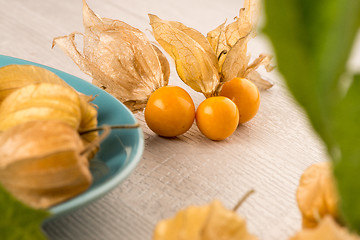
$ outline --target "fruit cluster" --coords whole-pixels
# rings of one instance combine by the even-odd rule
[[[145,110],[145,120],[149,128],[157,134],[164,137],[174,137],[182,134],[190,129],[195,119],[200,132],[208,138],[212,140],[222,140],[232,135],[239,125],[251,120],[257,114],[260,104],[260,96],[259,91],[255,84],[244,78],[234,78],[223,85],[218,96],[210,97],[201,102],[196,111],[193,100],[185,90],[177,86],[165,86],[152,93],[147,103]]]

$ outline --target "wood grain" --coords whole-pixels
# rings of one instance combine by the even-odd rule
[[[261,73],[276,84],[273,88],[261,93],[261,104],[259,113],[252,121],[239,127],[234,135],[221,142],[214,142],[202,136],[195,125],[185,134],[177,138],[167,139],[158,137],[147,128],[142,113],[136,115],[140,122],[145,136],[145,151],[141,162],[131,176],[122,184],[103,198],[75,212],[46,223],[43,228],[50,239],[151,239],[153,228],[160,219],[172,217],[178,210],[190,205],[205,204],[214,199],[219,199],[230,209],[250,189],[255,189],[255,193],[239,208],[238,213],[247,219],[249,230],[261,239],[268,240],[288,239],[296,230],[300,229],[300,217],[295,200],[295,193],[300,175],[311,163],[327,160],[323,145],[312,131],[307,118],[291,97],[279,74],[275,71],[271,73]],[[0,0],[0,53],[48,65],[90,81],[90,77],[81,72],[71,60],[57,48],[50,49],[53,37],[64,35],[74,31],[82,31],[81,0],[31,0],[27,1],[17,0],[8,1]],[[148,33],[149,28],[147,13],[154,13],[165,19],[180,21],[199,30],[205,34],[226,20],[231,21],[242,5],[241,1],[229,0],[222,1],[208,0],[191,1],[159,0],[142,1],[106,0],[102,1],[88,0],[90,7],[101,16],[119,19]],[[249,50],[254,57],[263,52],[272,54],[272,50],[266,38],[260,34],[249,46]],[[172,65],[170,84],[182,86],[189,91],[196,105],[204,99],[202,95],[189,89],[180,81]]]

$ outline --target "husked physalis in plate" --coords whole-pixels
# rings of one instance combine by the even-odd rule
[[[66,83],[66,82],[59,77],[54,73],[44,68],[32,65],[23,65],[13,64],[11,65],[4,66],[0,68],[0,103],[10,94],[14,91],[20,88],[30,84],[47,83],[52,83],[61,85],[70,88]]]
[[[6,97],[0,106],[0,131],[3,131],[9,128],[17,125],[21,123],[33,120],[46,120],[44,119],[62,120],[77,130],[80,125],[81,114],[80,107],[80,97],[74,90],[59,84],[49,83],[41,83],[37,84],[30,84],[14,91]]]
[[[75,41],[75,37],[78,33],[71,33],[70,35],[54,38],[53,45],[58,45],[78,66],[83,72],[89,75],[93,78],[93,84],[97,85],[121,101],[133,111],[140,110],[144,108],[151,93],[157,89],[168,84],[170,70],[168,61],[161,51],[149,41],[145,34],[138,29],[133,27],[122,21],[98,17],[83,0],[83,24],[86,31],[82,34],[84,42],[82,54],[77,47]]]
[[[0,132],[20,123],[32,120],[46,120],[53,119],[62,120],[72,126],[79,132],[83,132],[97,127],[97,106],[92,103],[94,97],[79,93],[54,73],[42,67],[31,65],[26,65],[12,64],[0,68]],[[93,131],[86,134],[82,134],[81,137],[85,146],[98,139],[98,132]],[[96,147],[88,156],[89,160],[94,156],[98,149]]]
[[[153,236],[153,240],[167,240],[171,239],[186,240],[244,240],[254,240],[258,239],[257,237],[248,232],[245,219],[241,218],[233,211],[226,209],[220,202],[215,200],[208,205],[202,206],[190,206],[185,209],[178,212],[174,218],[160,221],[156,226]]]
[[[94,98],[78,93],[63,81],[61,82],[46,82],[49,71],[42,68],[38,68],[36,77],[40,80],[32,81],[30,77],[26,82],[37,82],[23,86],[11,91],[7,91],[7,95],[0,105],[0,131],[4,131],[9,128],[28,121],[37,120],[60,120],[72,126],[76,131],[81,132],[97,127],[97,108],[90,102]],[[85,146],[98,139],[98,132],[90,132],[81,136]],[[19,66],[20,67],[12,68],[16,71],[32,68],[29,66]],[[91,159],[98,150],[95,147],[88,157]],[[45,82],[41,82],[43,73]],[[18,76],[21,74],[17,73],[14,75]],[[2,72],[2,68],[0,68],[0,73]],[[7,81],[11,81],[10,77]],[[2,89],[0,85],[0,93]]]
[[[91,103],[93,97],[79,93],[55,74],[44,68],[31,65],[9,65],[0,68],[0,184],[17,199],[34,208],[47,208],[73,197],[86,190],[90,185],[92,181],[88,160],[92,158],[99,148],[100,139],[97,131],[90,131],[97,127],[97,107]],[[88,130],[88,134],[80,134]]]
[[[91,149],[86,149],[77,131],[71,126],[62,121],[52,120],[39,120],[21,123],[8,129],[0,135],[0,183],[13,195],[21,201],[35,208],[47,208],[70,198],[86,190],[90,185],[92,181],[87,154]]]
[[[308,228],[316,227],[318,223],[324,216],[329,215],[337,219],[338,217],[338,195],[336,190],[335,183],[330,162],[315,163],[305,170],[300,179],[299,185],[296,194],[298,206],[302,215],[302,223],[303,227]]]
[[[262,78],[256,70],[260,65],[264,65],[269,72],[273,69],[270,65],[271,56],[262,54],[251,63],[249,63],[250,57],[247,52],[247,44],[250,39],[255,36],[256,27],[260,11],[258,0],[245,0],[244,5],[235,21],[225,26],[225,23],[208,33],[206,37],[196,30],[186,26],[180,22],[163,20],[155,15],[149,14],[150,21],[155,39],[175,61],[177,73],[184,82],[196,91],[203,93],[207,97],[217,95],[220,87],[225,82],[237,77],[247,78],[252,81],[261,89],[271,88],[272,84]]]

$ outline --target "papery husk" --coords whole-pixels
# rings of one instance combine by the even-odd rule
[[[78,132],[84,132],[91,129],[95,129],[96,128],[98,123],[97,118],[98,111],[97,110],[97,106],[90,102],[94,99],[86,95],[80,95],[80,105],[81,119],[80,124],[78,130]],[[81,134],[81,138],[85,147],[86,147],[93,142],[98,140],[99,139],[99,135],[98,131],[93,131],[85,134]],[[95,146],[91,151],[87,153],[87,157],[89,160],[92,159],[99,150],[99,146]]]
[[[97,126],[97,107],[90,102],[95,98],[82,94],[78,94],[77,92],[67,85],[66,86],[52,83],[41,83],[39,84],[30,84],[14,91],[4,100],[2,105],[0,105],[0,131],[3,131],[9,128],[28,121],[39,120],[57,120],[62,121],[72,126],[74,130],[81,132],[96,128]],[[99,133],[95,131],[86,134],[80,135],[85,145],[85,146],[99,138]],[[96,147],[87,155],[90,160],[100,148]]]
[[[261,54],[251,63],[249,63],[251,57],[247,50],[247,45],[251,38],[256,37],[256,29],[260,13],[260,2],[257,0],[246,0],[244,3],[244,8],[240,8],[239,16],[234,19],[236,20],[225,27],[225,22],[218,27],[207,34],[207,38],[214,50],[215,50],[219,60],[219,69],[221,77],[220,81],[220,85],[225,82],[229,81],[236,77],[246,78],[254,82],[260,90],[265,90],[271,88],[273,84],[260,76],[256,70],[262,65],[264,66],[267,71],[271,71],[273,68],[270,64],[272,56],[265,54]]]
[[[221,82],[231,81],[230,80],[236,77],[242,77],[244,76],[248,66],[250,58],[251,57],[247,55],[247,44],[249,40],[248,38],[242,38],[238,40],[238,41],[229,51],[227,54],[222,67],[221,74]]]
[[[233,211],[226,209],[220,202],[215,200],[208,205],[202,206],[190,206],[185,209],[178,212],[174,218],[160,221],[156,226],[153,237],[154,240],[166,240],[171,239],[186,240],[190,239],[195,240],[219,240],[223,239],[230,240],[236,240],[240,239],[245,240],[254,240],[258,238],[248,232],[245,219],[241,218]]]
[[[194,90],[202,93],[207,96],[213,95],[216,88],[219,83],[218,64],[217,58],[209,43],[201,33],[194,29],[186,26],[179,22],[162,20],[157,16],[149,13],[150,24],[152,27],[154,36],[157,41],[163,48],[175,61],[176,69],[179,76],[182,80]]]
[[[76,130],[79,128],[81,119],[80,99],[78,94],[73,90],[67,87],[58,84],[46,83],[42,83],[38,84],[31,84],[18,89],[5,98],[3,102],[0,106],[0,131],[3,131],[9,128],[24,122],[35,120],[60,120],[68,124]]]
[[[231,48],[228,44],[226,40],[225,27],[226,22],[224,22],[224,23],[220,25],[215,29],[209,32],[208,31],[207,37],[206,37],[208,41],[213,49],[216,55],[218,60],[219,72],[223,71],[222,70],[222,66],[228,53]]]
[[[54,83],[59,84],[64,86],[68,84],[64,81],[54,73],[44,68],[32,65],[19,65],[15,64],[13,65],[8,65],[0,68],[0,104],[6,97],[19,88],[23,87],[30,84],[43,83]]]
[[[241,8],[239,12],[239,16],[235,17],[235,21],[225,26],[225,22],[218,27],[211,31],[207,34],[207,38],[212,47],[216,53],[217,57],[219,58],[221,53],[225,52],[224,53],[219,60],[219,66],[221,71],[223,62],[224,64],[225,57],[234,46],[239,43],[239,40],[242,40],[241,45],[246,45],[249,39],[256,35],[256,27],[260,13],[260,2],[257,0],[245,0],[244,4],[244,8]],[[244,59],[246,57],[246,53],[240,52],[239,54],[240,58]],[[245,48],[242,46],[238,46],[238,48]]]
[[[329,162],[315,163],[305,170],[300,179],[299,185],[296,194],[296,198],[302,217],[302,224],[304,228],[311,228],[316,227],[319,222],[324,216],[329,215],[337,219],[339,215],[338,210],[338,204],[339,200],[335,185],[335,181],[332,174],[332,168]]]
[[[265,54],[260,54],[258,58],[254,60],[254,62],[249,65],[246,70],[244,77],[250,80],[257,86],[259,90],[266,90],[272,87],[274,84],[270,81],[262,77],[256,70],[256,69],[262,65],[263,65],[268,73],[274,69],[274,66],[271,65],[271,62],[272,56]]]
[[[332,216],[328,215],[326,215],[317,226],[316,228],[312,229],[303,229],[297,233],[292,237],[288,240],[360,240],[359,236],[355,234],[352,234],[349,230],[344,227],[340,226],[333,218]]]
[[[270,61],[271,57],[268,55],[262,54],[251,63],[247,47],[248,41],[256,35],[256,28],[260,12],[260,4],[259,0],[245,0],[244,7],[240,9],[239,16],[231,23],[226,26],[226,21],[213,30],[208,33],[206,38],[201,33],[194,29],[186,26],[179,22],[173,21],[168,21],[161,19],[155,15],[149,13],[150,24],[152,27],[154,36],[157,41],[168,54],[174,59],[178,75],[184,82],[196,91],[201,92],[207,97],[218,95],[221,88],[222,84],[237,77],[246,78],[254,82],[260,90],[270,89],[274,84],[261,77],[256,70],[259,66],[264,65],[267,71],[271,71]]]
[[[21,201],[35,208],[47,208],[75,196],[84,191],[91,185],[92,179],[89,169],[89,164],[87,158],[83,155],[84,146],[80,137],[76,130],[71,126],[61,121],[46,120],[42,121],[32,121],[23,123],[13,127],[4,132],[0,136],[0,183],[12,194]]]
[[[77,47],[75,41],[75,36],[79,33],[73,33],[66,36],[54,38],[53,45],[58,45],[78,66],[81,70],[93,77],[93,84],[102,88],[125,104],[133,111],[142,110],[145,106],[148,98],[152,92],[159,88],[168,84],[169,71],[169,66],[165,56],[152,45],[144,33],[137,29],[121,21],[98,17],[88,6],[83,0],[83,22],[86,34],[82,34],[84,39],[83,54]]]

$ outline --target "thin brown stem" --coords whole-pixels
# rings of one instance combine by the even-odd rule
[[[238,203],[234,206],[233,211],[237,211],[240,206],[246,201],[249,196],[255,192],[255,190],[253,189],[249,190],[238,202]]]
[[[220,60],[221,56],[227,54],[228,52],[226,49],[222,51],[221,51],[217,59],[218,59],[218,62]]]
[[[131,129],[140,127],[140,124],[138,123],[134,123],[136,124],[121,125],[105,126],[111,129]],[[105,127],[103,126],[102,126],[95,128],[86,130],[84,131],[80,131],[79,134],[81,135],[86,134],[92,132],[100,131],[105,129]]]
[[[92,151],[94,148],[98,147],[103,140],[109,135],[111,130],[110,127],[111,126],[104,126],[100,129],[103,130],[102,134],[96,140],[91,142],[90,144],[86,146],[86,148],[82,150],[80,154],[83,155],[85,155]]]

